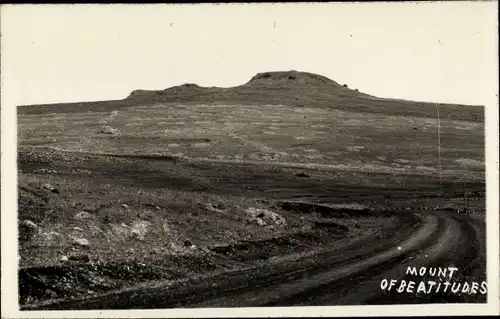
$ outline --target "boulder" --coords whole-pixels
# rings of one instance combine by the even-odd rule
[[[84,238],[81,238],[71,237],[73,244],[74,245],[79,246],[86,247],[90,246],[90,244],[88,240]]]
[[[100,132],[100,133],[107,134],[117,134],[119,131],[116,129],[109,126],[102,126]]]
[[[43,188],[48,190],[51,191],[55,190],[55,186],[54,188],[51,184],[45,183],[43,186]]]
[[[55,193],[59,193],[59,190],[50,184],[47,183],[43,185],[43,189],[45,189]]]
[[[42,233],[43,238],[47,241],[52,241],[56,239],[61,237],[61,234],[57,232],[53,231],[48,232]]]
[[[93,217],[93,215],[85,211],[80,211],[79,213],[75,214],[74,219],[78,220],[82,220],[89,219]]]
[[[146,234],[147,234],[149,226],[151,225],[151,223],[143,220],[138,220],[140,221],[135,221],[131,226],[131,233],[133,237],[139,240],[144,240]]]
[[[251,207],[247,209],[246,208],[245,212],[250,218],[250,219],[258,224],[258,225],[263,226],[269,225],[282,226],[286,224],[286,220],[280,215],[272,211],[265,209],[255,208]]]

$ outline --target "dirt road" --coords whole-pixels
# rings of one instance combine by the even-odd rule
[[[487,295],[475,294],[468,295],[447,293],[415,294],[382,291],[380,284],[382,279],[409,280],[419,281],[425,279],[406,276],[407,266],[453,267],[459,268],[453,280],[481,283],[484,279],[484,257],[478,253],[484,243],[484,225],[468,217],[437,211],[415,212],[406,211],[397,213],[403,225],[382,239],[365,238],[346,247],[338,247],[324,251],[320,251],[292,260],[285,260],[255,268],[245,269],[215,276],[195,278],[187,282],[158,284],[106,294],[83,300],[78,300],[35,306],[25,309],[101,309],[197,307],[234,307],[369,304],[431,302],[485,302]]]
[[[318,246],[309,243],[306,252],[282,253],[255,264],[249,263],[236,269],[185,277],[180,280],[142,282],[138,285],[71,300],[47,300],[43,303],[24,304],[24,309],[130,309],[192,307],[229,307],[416,303],[431,302],[485,302],[486,294],[442,293],[399,293],[394,290],[387,292],[381,289],[381,280],[424,281],[446,279],[405,275],[408,267],[455,267],[459,270],[452,280],[460,283],[485,281],[485,220],[458,214],[451,210],[441,210],[432,204],[436,180],[416,177],[397,183],[390,182],[387,175],[360,176],[359,181],[350,176],[329,175],[325,172],[308,171],[309,178],[298,177],[293,171],[272,170],[242,165],[178,163],[174,161],[149,159],[112,158],[105,156],[72,156],[51,153],[47,161],[25,156],[21,157],[20,168],[25,172],[35,173],[42,168],[49,169],[59,176],[78,176],[83,173],[69,173],[76,166],[86,171],[86,178],[100,184],[109,183],[117,187],[121,185],[139,186],[142,190],[172,188],[178,190],[193,190],[216,194],[243,194],[249,197],[277,200],[283,210],[289,210],[293,215],[311,216],[313,210],[319,216],[317,222],[324,223],[331,217],[346,221],[352,218],[382,220],[388,216],[392,218],[391,224],[377,223],[367,227],[375,232],[360,232],[361,236],[341,242],[331,241],[328,245]],[[332,209],[313,200],[321,197],[323,203],[365,202],[369,210]],[[448,202],[460,193],[452,180],[443,184],[443,201]],[[472,190],[481,190],[485,186],[479,183],[470,186]],[[409,198],[417,199],[419,204],[410,201],[404,202]],[[403,204],[390,206],[401,199]],[[296,198],[302,199],[297,207]]]

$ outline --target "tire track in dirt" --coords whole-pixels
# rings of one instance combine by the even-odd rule
[[[418,268],[422,266],[428,266],[432,264],[443,267],[451,266],[451,264],[442,263],[443,255],[448,256],[451,248],[458,245],[463,245],[463,242],[468,240],[469,236],[464,236],[464,230],[461,224],[451,217],[444,215],[438,217],[440,220],[442,230],[436,233],[436,236],[429,237],[425,244],[417,249],[390,262],[383,263],[367,270],[366,272],[345,278],[338,282],[324,286],[309,292],[307,296],[295,296],[294,305],[341,305],[364,304],[393,304],[408,303],[410,300],[423,302],[423,300],[403,294],[394,293],[394,289],[391,293],[384,293],[379,286],[382,279],[413,280],[404,274],[408,266],[414,266]],[[278,305],[287,305],[290,303],[278,303]]]
[[[456,267],[458,270],[450,281],[461,283],[468,282],[469,284],[474,281],[480,283],[486,279],[485,236],[485,224],[477,220],[456,214],[451,214],[452,221],[459,225],[462,236],[458,238],[455,236],[448,239],[450,243],[448,251],[437,258],[431,259],[427,263],[423,263],[415,265],[417,268],[421,266],[432,267]],[[419,303],[446,303],[453,302],[482,303],[486,302],[486,295],[480,294],[448,293],[438,292],[440,293],[422,294],[405,294],[393,293],[389,296],[380,296],[367,301],[368,304],[386,304],[393,301],[400,303],[412,304]],[[426,281],[431,280],[436,281],[437,277],[426,276],[422,277],[408,276],[404,276],[403,280],[410,281]],[[415,257],[417,261],[420,256],[420,259],[422,255]]]
[[[368,257],[364,256],[358,259],[351,260],[350,263],[343,265],[336,265],[328,270],[314,276],[303,278],[299,280],[284,283],[266,291],[253,291],[234,300],[221,300],[214,302],[207,302],[204,306],[217,307],[225,307],[243,306],[247,307],[258,306],[278,306],[295,305],[308,298],[312,295],[317,295],[325,286],[330,285],[339,280],[346,280],[349,284],[352,275],[369,270],[378,265],[393,265],[397,260],[405,257],[408,252],[413,250],[430,241],[434,240],[436,235],[442,232],[441,228],[443,223],[434,215],[423,215],[424,223],[419,229],[406,238],[394,241],[391,248]],[[400,245],[401,250],[397,249]]]
[[[332,264],[341,265],[346,265],[359,258],[365,258],[382,252],[394,246],[393,242],[404,239],[416,230],[421,223],[413,219],[413,227],[404,228],[404,231],[396,230],[387,237],[382,239],[377,240],[376,236],[370,236],[351,245],[344,249],[336,249],[312,255],[307,259],[299,260],[294,264],[288,266],[289,270],[282,270],[266,276],[259,275],[253,278],[239,278],[244,281],[238,286],[233,288],[225,286],[221,287],[225,290],[212,293],[208,296],[205,291],[197,291],[196,296],[186,296],[188,299],[177,298],[169,302],[168,307],[180,307],[184,306],[193,307],[201,307],[214,306],[215,303],[217,307],[234,307],[235,305],[230,302],[231,298],[238,295],[252,293],[258,289],[265,289],[281,283],[310,277],[326,271],[330,268]],[[375,241],[380,245],[375,248],[371,245]],[[412,218],[406,218],[408,223],[402,223],[399,225],[409,225],[408,222]],[[245,302],[245,298],[240,299],[244,303],[240,306],[248,306]],[[213,300],[204,297],[215,297]],[[300,261],[306,264],[300,266]]]
[[[349,277],[325,286],[313,289],[307,294],[297,295],[290,299],[276,302],[271,305],[280,306],[295,305],[312,306],[317,305],[392,304],[405,304],[447,302],[485,302],[487,296],[453,294],[433,293],[428,294],[406,293],[398,293],[394,290],[388,293],[381,290],[380,285],[382,279],[391,279],[420,282],[430,280],[436,281],[435,277],[416,277],[407,276],[405,272],[408,266],[417,267],[446,267],[453,266],[458,268],[459,280],[474,281],[480,282],[486,278],[479,279],[482,273],[480,265],[485,263],[478,256],[483,241],[477,237],[481,234],[480,224],[475,226],[468,220],[454,216],[441,215],[441,219],[446,228],[438,237],[435,243],[411,253],[404,258],[400,258],[396,265],[389,263],[373,267],[370,271]]]

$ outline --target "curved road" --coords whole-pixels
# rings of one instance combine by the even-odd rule
[[[428,294],[386,293],[380,289],[381,279],[412,280],[418,282],[422,280],[433,280],[413,276],[408,278],[406,271],[408,266],[454,267],[459,268],[452,281],[465,282],[481,282],[485,279],[485,258],[484,253],[485,235],[484,222],[465,216],[443,211],[402,211],[396,213],[401,219],[401,225],[382,239],[364,238],[346,247],[337,247],[294,260],[193,279],[189,282],[169,283],[159,283],[152,286],[144,286],[117,292],[113,292],[83,300],[63,301],[46,305],[29,306],[24,309],[137,309],[166,308],[284,306],[317,305],[394,304],[432,302],[486,302],[486,295]]]

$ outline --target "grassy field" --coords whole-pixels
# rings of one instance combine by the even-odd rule
[[[257,106],[161,105],[141,106],[106,112],[61,113],[38,115],[20,115],[19,141],[21,146],[48,146],[56,149],[98,153],[156,155],[170,155],[180,157],[211,159],[215,160],[260,161],[295,164],[316,164],[356,171],[407,172],[429,174],[437,174],[439,170],[437,119],[347,112],[317,108],[292,108],[285,106]],[[480,177],[484,170],[484,128],[482,123],[463,121],[441,120],[441,162],[443,174],[462,175],[466,172]],[[103,133],[107,126],[115,130],[111,134]]]

